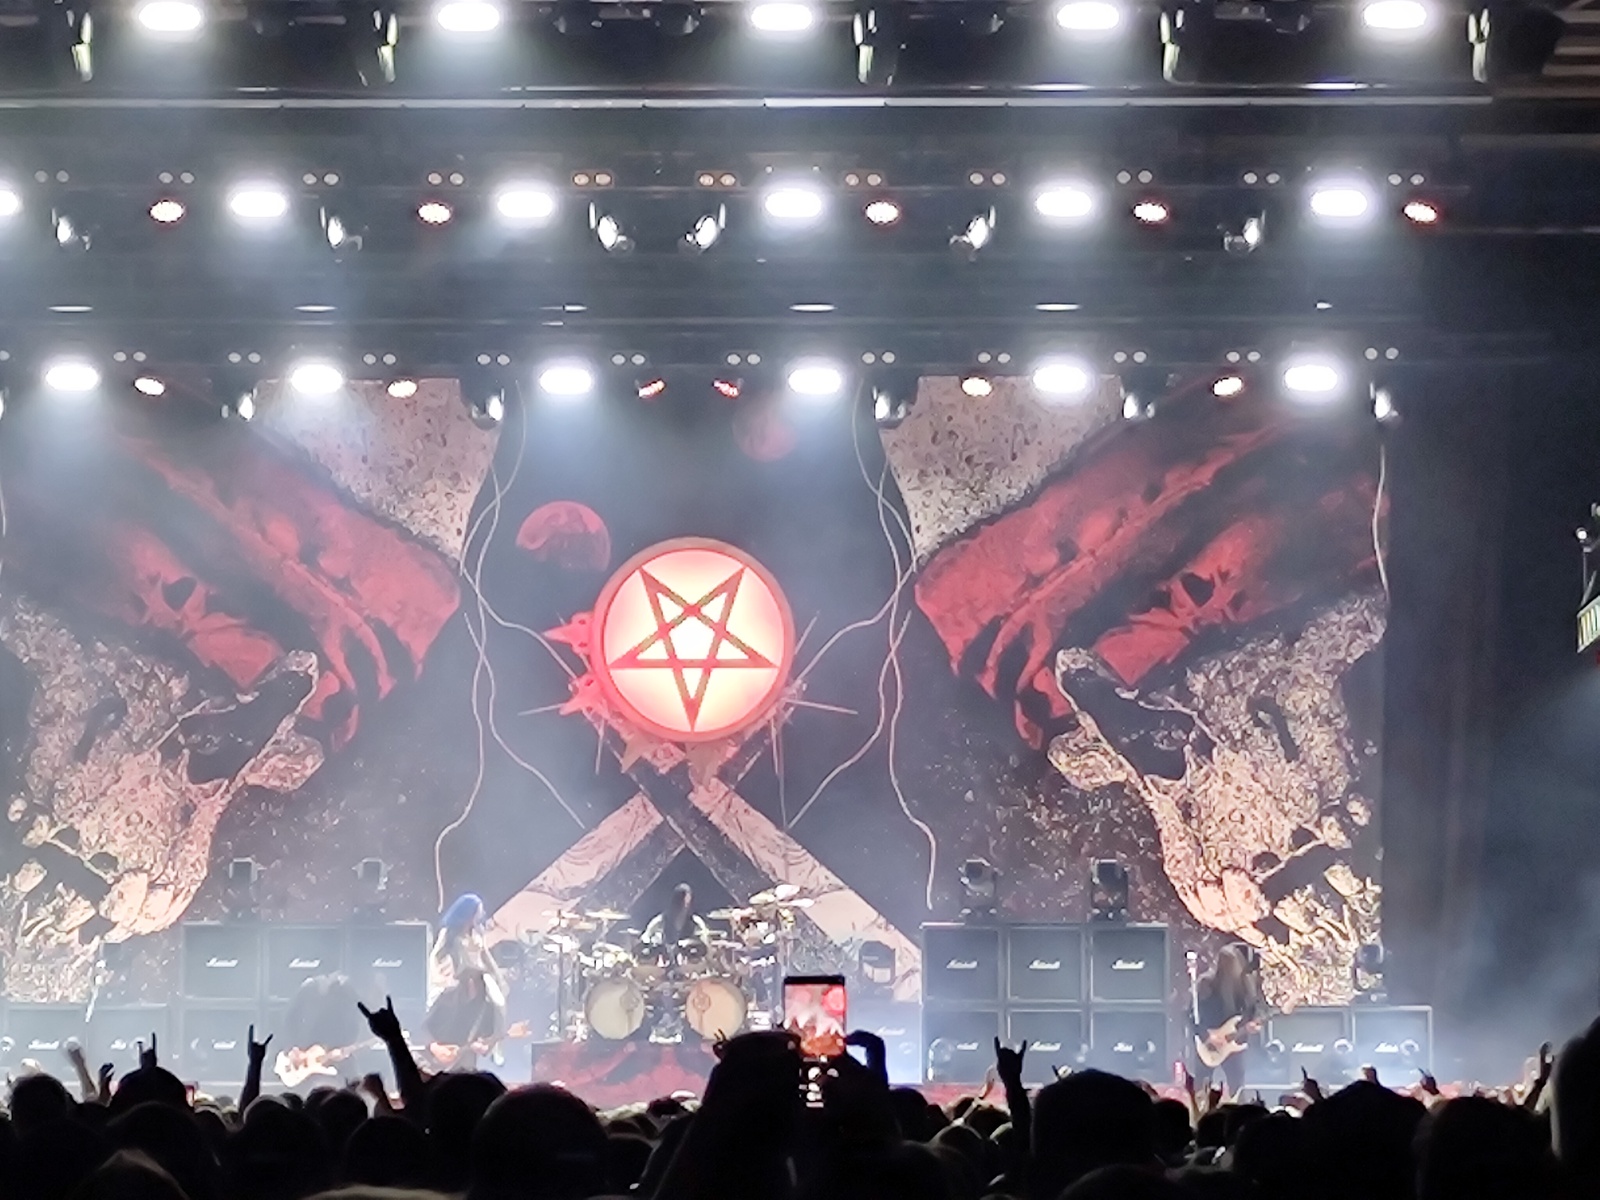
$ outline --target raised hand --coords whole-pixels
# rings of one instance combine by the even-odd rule
[[[392,998],[386,996],[384,1007],[374,1011],[367,1008],[363,1002],[358,1002],[358,1009],[366,1020],[373,1036],[382,1040],[387,1044],[401,1040],[403,1033],[399,1020],[395,1013]]]
[[[255,1037],[254,1025],[252,1024],[248,1027],[247,1038],[247,1052],[249,1061],[253,1063],[260,1063],[264,1061],[273,1035],[269,1034],[262,1042],[256,1042]]]
[[[1376,1068],[1371,1065],[1364,1065],[1361,1069],[1361,1074],[1364,1081],[1375,1084],[1381,1083]]]
[[[158,1049],[156,1032],[152,1031],[148,1045],[142,1042],[139,1043],[139,1064],[141,1069],[155,1069],[158,1065]]]
[[[103,1063],[99,1069],[97,1079],[97,1097],[100,1103],[108,1103],[112,1094],[112,1084],[115,1073],[115,1065],[111,1063]]]
[[[1423,1092],[1432,1097],[1438,1097],[1441,1093],[1436,1079],[1428,1070],[1420,1070],[1420,1086]]]
[[[994,1043],[996,1073],[1003,1084],[1009,1087],[1021,1086],[1023,1066],[1028,1044],[1027,1040],[1021,1041],[1019,1049],[1013,1050],[1003,1045],[997,1036]]]
[[[1313,1102],[1320,1102],[1324,1097],[1320,1085],[1314,1078],[1310,1077],[1306,1069],[1302,1066],[1302,1080],[1301,1091]]]
[[[845,1039],[846,1046],[855,1046],[864,1050],[867,1060],[866,1067],[886,1086],[888,1081],[887,1058],[887,1050],[882,1038],[869,1031],[857,1030],[849,1033]]]

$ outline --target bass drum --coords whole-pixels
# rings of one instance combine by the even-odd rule
[[[584,1014],[589,1028],[595,1036],[609,1040],[620,1040],[628,1038],[640,1028],[645,1018],[645,1000],[643,992],[631,979],[621,977],[601,978],[590,987],[584,998]]]
[[[747,1013],[747,1000],[741,989],[731,981],[716,977],[706,977],[694,981],[687,991],[684,1010],[685,1019],[692,1029],[704,1039],[711,1040],[734,1036],[743,1027]]]

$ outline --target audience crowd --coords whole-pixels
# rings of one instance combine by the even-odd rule
[[[1271,1108],[1250,1093],[1231,1098],[1180,1086],[1173,1097],[1103,1071],[1075,1071],[1032,1093],[1022,1083],[1025,1050],[996,1046],[996,1087],[941,1109],[913,1089],[888,1086],[881,1043],[870,1035],[851,1035],[866,1061],[840,1060],[823,1078],[819,1102],[806,1103],[806,1070],[787,1034],[744,1034],[726,1043],[699,1102],[676,1097],[603,1113],[557,1085],[509,1088],[489,1073],[421,1074],[390,1008],[365,1013],[373,1034],[387,1044],[395,1076],[390,1087],[378,1076],[300,1096],[259,1094],[268,1041],[249,1040],[248,1077],[236,1103],[193,1096],[150,1047],[126,1077],[92,1076],[80,1051],[71,1054],[79,1095],[42,1070],[12,1080],[0,1131],[0,1200],[374,1200],[459,1195],[468,1200],[568,1200],[604,1196],[676,1200],[1150,1200],[1163,1197],[1276,1200],[1501,1200],[1600,1196],[1600,1021],[1553,1058],[1546,1048],[1518,1087],[1446,1097],[1428,1078],[1404,1093],[1373,1075],[1334,1090],[1312,1080]]]

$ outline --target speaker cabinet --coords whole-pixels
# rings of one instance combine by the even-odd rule
[[[291,1000],[304,982],[313,977],[344,971],[346,933],[342,927],[334,925],[310,926],[268,926],[265,933],[266,997],[268,1001]]]
[[[138,1067],[140,1044],[148,1045],[154,1035],[160,1060],[165,1061],[175,1056],[177,1048],[172,1039],[171,1011],[166,1005],[97,1006],[90,1021],[86,1049],[91,1068],[107,1062],[114,1064],[119,1077]]]
[[[7,1010],[3,1037],[0,1041],[0,1070],[16,1074],[25,1060],[36,1060],[50,1073],[61,1077],[67,1069],[65,1051],[70,1041],[88,1044],[84,1005],[11,1003]]]
[[[980,1084],[994,1061],[994,1039],[1002,1033],[1001,1012],[996,1008],[947,1009],[925,1009],[922,1020],[925,1078],[930,1083]]]
[[[875,1034],[884,1041],[890,1082],[894,1085],[921,1083],[922,1077],[921,1010],[916,1003],[851,995],[849,1003],[850,1026]]]
[[[430,928],[424,923],[395,923],[386,925],[356,926],[349,928],[346,969],[357,992],[369,1007],[382,1004],[386,996],[393,998],[398,1006],[404,1001],[425,1002],[427,995],[427,965],[430,942]]]
[[[1167,1078],[1171,1069],[1168,1059],[1167,1018],[1164,1009],[1151,1007],[1097,1007],[1091,1012],[1089,1065],[1133,1079],[1159,1080]]]
[[[211,1000],[254,1001],[259,994],[261,982],[261,926],[215,923],[189,923],[182,926],[182,968],[183,994],[191,999]]]
[[[1089,926],[1090,998],[1095,1003],[1143,1002],[1165,1004],[1168,988],[1168,931],[1166,925],[1135,925],[1093,926]]]
[[[247,1036],[250,1025],[256,1025],[258,1037],[264,1036],[265,1027],[256,1006],[250,1003],[208,1004],[191,1002],[185,1006],[181,1022],[181,1043],[178,1048],[177,1069],[187,1080],[215,1082],[239,1081],[244,1078],[247,1062]]]
[[[1083,1000],[1083,932],[1079,925],[1020,925],[1007,929],[1007,997],[1010,1002],[1023,1004],[1042,1002],[1077,1004]]]
[[[1024,1082],[1030,1086],[1041,1086],[1055,1080],[1057,1068],[1072,1069],[1084,1064],[1088,1049],[1084,1012],[1076,1009],[1032,1009],[1013,1007],[1007,1013],[1008,1041],[1014,1046],[1026,1041],[1028,1049],[1024,1059]]]
[[[1351,1040],[1357,1065],[1371,1065],[1377,1069],[1380,1079],[1393,1085],[1413,1082],[1419,1069],[1432,1069],[1432,1008],[1427,1006],[1356,1006],[1351,1009]]]
[[[1270,1018],[1267,1023],[1261,1051],[1253,1051],[1247,1061],[1249,1080],[1289,1087],[1300,1084],[1302,1070],[1317,1078],[1328,1078],[1324,1068],[1325,1061],[1341,1052],[1341,1044],[1349,1040],[1349,1010],[1342,1007],[1307,1007]]]
[[[933,1003],[945,1002],[973,1005],[997,1005],[1001,999],[1002,935],[999,927],[946,924],[923,925],[924,998]]]

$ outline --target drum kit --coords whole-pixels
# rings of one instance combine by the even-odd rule
[[[749,898],[745,904],[709,912],[695,935],[672,942],[649,939],[638,929],[623,927],[629,915],[612,909],[557,911],[549,931],[533,940],[529,948],[554,959],[556,970],[556,1023],[561,1037],[572,1040],[595,1038],[618,1041],[642,1036],[659,1043],[681,1042],[688,1032],[708,1041],[728,1037],[747,1028],[772,1028],[779,1019],[782,975],[787,968],[799,914],[814,903],[794,885],[781,884]]]

